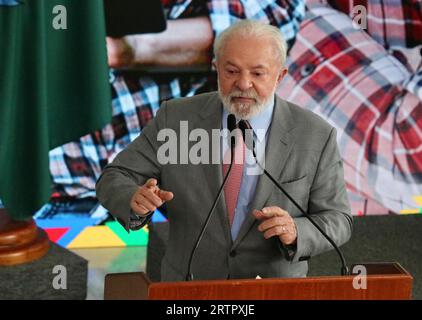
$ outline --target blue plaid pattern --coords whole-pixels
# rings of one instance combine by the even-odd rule
[[[224,1],[208,1],[209,17],[211,21],[215,35],[217,36],[224,30],[232,24],[241,19],[250,19],[264,21],[268,23],[279,27],[288,43],[289,47],[293,44],[295,36],[299,29],[300,22],[303,20],[305,12],[305,1],[273,1],[269,0],[253,1],[244,0],[240,1],[232,0]]]
[[[50,151],[50,171],[53,182],[53,196],[74,197],[80,198],[95,197],[95,183],[103,168],[121,151],[142,132],[143,127],[154,117],[161,103],[165,100],[181,97],[190,96],[203,92],[216,90],[216,82],[215,75],[192,75],[157,77],[143,76],[111,70],[110,75],[110,81],[112,93],[112,110],[113,116],[111,122],[100,131],[93,132],[82,137],[77,141],[73,141]],[[208,14],[210,19],[214,33],[217,35],[230,25],[240,19],[250,18],[265,21],[280,28],[290,46],[292,45],[301,21],[305,15],[304,0],[281,0],[277,1],[261,0],[217,0],[207,1],[185,0],[174,0],[163,3],[167,19],[187,18]]]

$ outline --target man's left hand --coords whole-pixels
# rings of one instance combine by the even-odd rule
[[[293,219],[288,212],[276,206],[266,207],[261,210],[254,210],[253,214],[255,218],[262,221],[258,226],[258,230],[264,233],[264,237],[267,239],[277,235],[281,241],[285,245],[291,245],[296,243],[297,237],[297,232],[295,223]]]

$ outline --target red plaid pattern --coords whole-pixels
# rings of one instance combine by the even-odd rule
[[[308,11],[289,55],[289,74],[282,84],[278,92],[280,96],[299,105],[310,109],[330,122],[338,130],[338,141],[344,164],[345,178],[351,199],[372,199],[394,212],[415,206],[412,196],[422,194],[422,98],[416,94],[422,86],[422,81],[416,82],[415,75],[364,31],[353,28],[350,18],[328,6],[311,6]],[[410,81],[413,85],[412,90],[408,89]]]
[[[422,0],[306,0],[309,5],[316,3],[328,3],[332,7],[350,16],[354,14],[352,12],[354,6],[361,5],[366,8],[367,16],[367,31],[371,37],[387,48],[394,46],[407,47],[414,47],[422,44]]]

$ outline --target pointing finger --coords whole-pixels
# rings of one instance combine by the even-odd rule
[[[163,201],[168,201],[172,200],[174,196],[172,192],[167,191],[163,190],[160,189],[158,195]]]
[[[141,195],[144,197],[157,207],[160,207],[163,203],[162,199],[154,193],[151,189],[145,188],[141,188]]]

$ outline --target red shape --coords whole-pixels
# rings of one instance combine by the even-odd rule
[[[57,243],[61,238],[70,228],[68,227],[66,228],[48,228],[44,229],[46,232],[48,236],[51,241]]]

